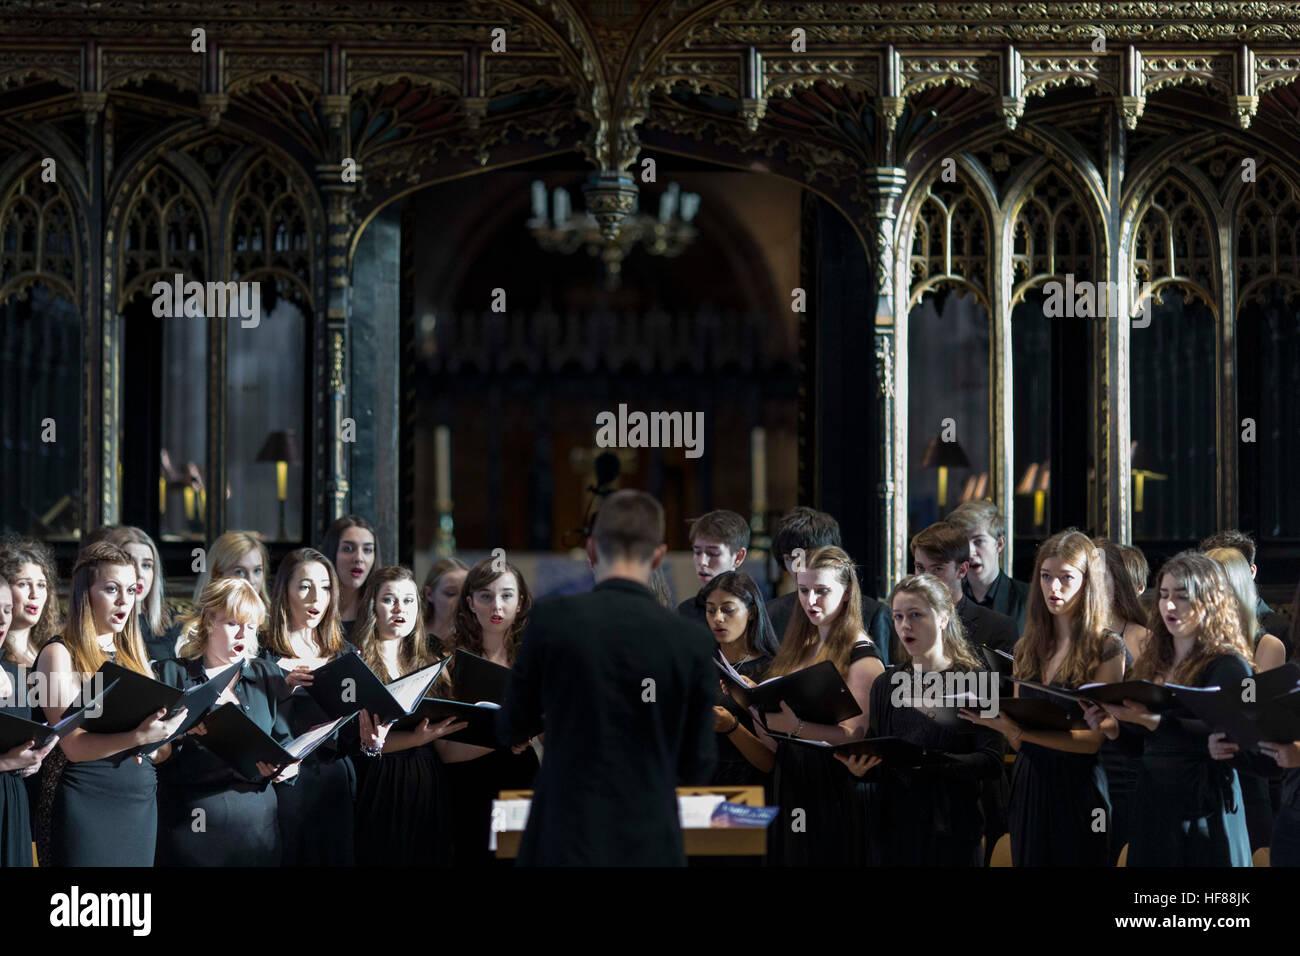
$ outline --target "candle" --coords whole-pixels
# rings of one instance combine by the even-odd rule
[[[765,512],[767,507],[765,430],[761,427],[753,427],[751,433],[752,511],[757,512]]]
[[[185,517],[187,521],[193,521],[195,514],[195,493],[193,488],[187,484],[183,490]]]
[[[436,509],[443,510],[450,507],[450,434],[448,426],[438,426],[435,431]]]
[[[546,188],[544,184],[541,180],[534,180],[532,184],[532,214],[534,219],[541,220],[545,220],[547,215],[546,202]]]
[[[567,191],[562,188],[556,188],[553,193],[554,221],[554,225],[558,227],[562,226],[566,223],[569,216],[569,197]]]
[[[159,498],[160,514],[166,514],[166,503],[167,481],[165,476],[160,476],[159,481]]]
[[[287,477],[288,461],[277,461],[277,493],[279,502],[287,500]]]
[[[659,223],[667,224],[676,214],[680,189],[677,183],[671,182],[668,186],[660,201],[659,208]]]
[[[693,193],[687,193],[682,196],[681,201],[681,217],[684,223],[692,223],[700,204],[700,195]]]

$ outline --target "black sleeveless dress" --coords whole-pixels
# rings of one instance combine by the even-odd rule
[[[158,765],[158,840],[156,860],[157,866],[279,866],[281,856],[275,788],[268,782],[246,780],[229,763],[202,747],[202,736],[185,736],[174,743],[172,757]],[[233,690],[244,712],[264,731],[283,741],[288,736],[274,733],[278,699],[288,694],[278,668],[263,660],[247,660]],[[187,690],[208,680],[201,660],[171,659],[156,664],[159,681]]]
[[[27,786],[19,771],[0,772],[0,867],[32,867],[32,834]],[[14,692],[13,696],[0,699],[3,712],[22,719],[32,719],[29,706],[19,706],[17,702],[27,700],[20,685],[17,666],[7,661],[0,661],[0,666],[9,677]]]
[[[302,762],[296,780],[275,784],[282,849],[282,866],[353,866],[355,859],[354,804],[357,788],[356,768],[345,744],[350,735],[342,729],[320,745]],[[279,732],[291,737],[299,736],[317,725],[330,722],[328,716],[305,690],[296,689],[280,704],[276,725]],[[357,717],[345,726],[355,738]],[[344,653],[357,653],[356,648],[347,643]]]
[[[1128,843],[1130,830],[1129,823],[1132,811],[1132,800],[1136,789],[1137,773],[1137,761],[1141,754],[1141,745],[1135,746],[1133,736],[1123,733],[1116,740],[1104,739],[1098,757],[1106,777],[1109,798],[1111,805],[1109,863],[1115,863],[1124,845]],[[1131,670],[1134,659],[1126,644],[1124,650],[1126,675]],[[1108,631],[1123,640],[1122,634]]]
[[[1021,745],[1013,767],[1008,819],[1013,866],[1109,866],[1109,834],[1112,812],[1106,775],[1097,754],[1070,753],[1025,742]],[[1115,637],[1105,643],[1099,662],[1107,662],[1123,652],[1123,641]],[[1043,691],[1021,686],[1021,697],[1061,701]],[[1068,688],[1063,682],[1052,682],[1052,686]]]
[[[113,867],[153,867],[158,824],[157,803],[157,778],[154,765],[147,759],[113,757],[85,762],[68,762],[60,742],[44,761],[40,775],[40,798],[35,819],[40,866]],[[33,708],[35,719],[48,722],[41,708]],[[115,660],[115,651],[106,655],[110,661]],[[57,636],[48,643],[64,643]]]
[[[753,766],[735,745],[727,734],[719,733],[716,737],[718,753],[716,768],[711,781],[713,786],[763,786],[769,799],[772,781],[772,774],[764,772]],[[765,654],[734,667],[738,673],[756,682],[762,682],[773,660]],[[718,704],[740,721],[740,725],[750,732],[754,733],[754,722],[751,713],[736,702],[733,698],[719,690]]]
[[[770,864],[780,866],[864,866],[868,863],[869,821],[877,789],[876,782],[857,778],[830,754],[778,740],[773,786],[780,813],[771,825]],[[857,643],[850,652],[849,664],[865,658],[881,659],[873,642]]]
[[[355,858],[357,866],[450,866],[453,857],[454,837],[445,768],[438,756],[433,743],[375,757],[361,756],[358,720],[353,720],[344,726],[341,733],[356,764],[358,783],[355,811]]]
[[[984,829],[981,805],[981,782],[996,779],[1003,773],[1005,745],[1001,734],[974,724],[971,731],[942,725],[915,706],[892,706],[893,678],[900,672],[910,674],[910,664],[891,667],[872,686],[870,713],[871,737],[900,737],[927,749],[948,754],[950,763],[916,769],[883,764],[875,770],[879,791],[871,829],[870,861],[874,865],[975,867],[983,864],[979,844]]]

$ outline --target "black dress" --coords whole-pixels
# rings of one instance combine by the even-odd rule
[[[355,810],[355,861],[358,866],[447,866],[452,862],[454,837],[445,768],[438,757],[433,743],[375,757],[360,756],[359,731],[356,719],[345,725],[345,737],[356,764],[358,783]]]
[[[1144,742],[1133,808],[1128,865],[1134,867],[1251,866],[1251,855],[1242,797],[1236,768],[1249,758],[1242,754],[1232,761],[1215,761],[1208,752],[1209,727],[1181,706],[1163,713],[1156,731],[1136,730]],[[1252,672],[1249,664],[1237,654],[1225,654],[1206,664],[1193,686],[1236,686]]]
[[[879,791],[871,820],[870,862],[878,866],[942,866],[971,867],[983,865],[979,844],[984,830],[981,803],[981,783],[998,778],[1003,772],[1005,746],[1001,734],[973,724],[971,731],[942,725],[915,706],[896,707],[891,704],[892,681],[895,673],[910,672],[911,664],[891,667],[873,684],[870,703],[871,737],[900,737],[925,748],[949,754],[949,764],[911,769],[885,763],[874,771]]]
[[[876,791],[876,782],[855,777],[845,766],[829,754],[778,740],[773,786],[780,812],[771,825],[770,864],[782,866],[864,866],[868,863],[869,822]],[[849,664],[865,658],[880,659],[873,642],[855,644],[850,653]]]
[[[301,763],[296,779],[275,785],[284,866],[353,866],[355,859],[354,806],[357,789],[357,775],[347,742],[355,737],[358,717],[320,745]],[[297,689],[280,703],[276,724],[278,732],[290,737],[298,736],[330,719],[305,690]],[[345,653],[356,653],[356,649],[348,643]]]
[[[1115,864],[1123,847],[1129,841],[1129,822],[1137,778],[1137,761],[1141,753],[1140,742],[1135,746],[1131,735],[1122,733],[1117,740],[1104,739],[1098,757],[1105,774],[1111,807],[1109,862]],[[1125,674],[1129,672],[1134,661],[1131,653],[1125,643]]]
[[[1239,785],[1241,789],[1251,851],[1269,845],[1273,826],[1274,802],[1280,795],[1281,770],[1270,757],[1262,761],[1242,761],[1237,764]],[[1259,641],[1267,632],[1261,628],[1256,634],[1253,646],[1257,649]]]
[[[1013,767],[1008,819],[1013,866],[1109,866],[1109,825],[1112,815],[1106,776],[1097,754],[1073,753],[1022,742]],[[1105,643],[1100,659],[1103,663],[1122,653],[1123,641],[1112,638]],[[1035,688],[1019,687],[1024,698],[1039,697],[1057,702],[1061,700]],[[1053,682],[1052,686],[1069,687],[1061,682]]]
[[[40,866],[113,867],[153,867],[158,822],[157,803],[157,778],[154,766],[147,758],[138,763],[134,757],[110,758],[75,763],[67,760],[60,742],[47,757],[40,772],[40,798],[35,819]],[[34,708],[35,719],[48,722],[41,708]],[[106,655],[111,662],[115,657],[115,651]],[[48,643],[63,643],[58,636]]]
[[[202,736],[186,736],[174,743],[171,757],[158,765],[158,841],[156,862],[158,866],[279,866],[281,858],[276,789],[265,781],[250,781],[202,745]],[[278,668],[262,660],[248,660],[233,690],[245,714],[266,732],[283,741],[288,735],[275,733],[278,699],[288,694]],[[157,664],[158,680],[184,690],[208,681],[202,661],[172,659]]]
[[[753,766],[735,745],[728,734],[718,733],[717,738],[718,755],[716,768],[710,783],[715,786],[762,786],[769,799],[773,774],[764,772]],[[767,656],[762,655],[735,667],[738,673],[757,683],[764,679],[773,659]],[[719,704],[740,721],[740,725],[750,732],[754,733],[754,722],[751,713],[739,705],[731,696],[719,692]]]
[[[19,771],[0,772],[0,867],[32,867],[32,836],[27,786]],[[19,677],[16,665],[0,660],[0,666],[9,677],[15,696],[4,700],[4,713],[23,719],[30,719],[31,712],[28,706],[18,706],[17,701],[27,699],[19,695],[25,690],[19,686]]]

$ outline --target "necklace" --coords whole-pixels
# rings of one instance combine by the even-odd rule
[[[730,662],[732,667],[738,667],[751,660],[752,655],[747,652],[741,660],[733,662]]]

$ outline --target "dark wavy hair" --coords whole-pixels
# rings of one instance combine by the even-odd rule
[[[527,624],[533,603],[531,593],[521,572],[512,564],[505,562],[502,570],[493,570],[493,559],[485,559],[471,568],[467,576],[456,606],[453,640],[453,646],[483,656],[483,637],[482,628],[470,604],[474,592],[486,587],[507,573],[513,574],[517,583],[519,594],[516,618],[506,637],[505,644],[508,660],[513,664],[520,637]]]
[[[747,607],[748,620],[744,637],[747,649],[752,653],[759,654],[774,658],[779,649],[779,643],[766,610],[765,602],[756,584],[747,573],[740,571],[727,571],[714,576],[699,592],[698,601],[702,606],[713,592],[720,590],[736,597]]]
[[[1163,677],[1168,683],[1190,686],[1208,664],[1218,657],[1236,653],[1249,664],[1253,657],[1247,638],[1242,632],[1237,600],[1226,571],[1216,560],[1196,551],[1186,550],[1167,560],[1157,576],[1158,588],[1167,576],[1187,591],[1192,611],[1198,619],[1194,646],[1185,659],[1174,668],[1174,643],[1157,601],[1152,609],[1147,626],[1151,634],[1142,655],[1134,666],[1132,679],[1156,680]]]

